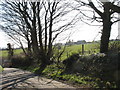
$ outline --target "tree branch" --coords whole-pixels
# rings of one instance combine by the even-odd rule
[[[110,3],[110,7],[113,11],[114,12],[120,13],[120,7],[116,5],[113,5],[113,3]]]
[[[88,5],[97,12],[97,14],[101,16],[102,17],[103,17],[103,13],[97,9],[91,0],[87,0],[89,1],[89,4]]]

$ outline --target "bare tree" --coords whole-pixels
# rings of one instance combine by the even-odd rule
[[[8,2],[5,3],[3,3],[1,4],[3,12],[2,10],[2,13],[1,18],[3,23],[1,25],[0,23],[0,28],[6,33],[7,33],[8,36],[10,36],[10,38],[16,42],[23,50],[26,56],[31,54],[29,53],[33,53],[31,51],[30,35],[29,30],[25,24],[25,23],[22,17],[17,13],[14,13],[18,11],[14,11],[16,7]],[[25,40],[26,41],[28,46],[28,50],[26,51],[24,48],[23,43],[22,45],[22,40]],[[7,4],[8,3],[10,4]]]
[[[111,26],[115,23],[120,20],[120,18],[117,18],[115,15],[115,13],[120,13],[120,7],[118,6],[119,4],[117,3],[120,3],[119,0],[111,0],[113,1],[107,0],[94,0],[96,1],[90,0],[85,1],[81,0],[74,0],[79,4],[77,8],[76,6],[76,10],[79,10],[82,14],[88,18],[90,19],[88,20],[92,20],[91,22],[95,21],[100,22],[102,22],[102,27],[103,25],[101,40],[100,51],[101,53],[105,53],[108,52],[108,48],[110,35],[111,31]],[[87,15],[83,12],[82,13],[81,7],[84,6],[91,8],[91,9],[92,10],[88,9],[89,14],[91,11],[93,14],[93,16],[91,17]]]
[[[27,41],[31,42],[33,54],[34,58],[40,62],[40,68],[37,72],[41,73],[44,69],[46,66],[50,64],[52,60],[51,60],[54,53],[53,50],[53,43],[58,36],[58,35],[72,27],[76,22],[76,17],[70,18],[71,19],[64,18],[72,11],[69,7],[68,9],[69,3],[70,2],[66,2],[61,0],[41,0],[38,2],[6,2],[5,5],[8,6],[8,4],[11,8],[7,7],[9,8],[9,12],[10,13],[6,12],[7,15],[11,14],[12,17],[9,19],[5,17],[6,22],[13,22],[13,26],[14,25],[18,27],[20,32],[21,30],[22,32],[17,33],[18,31],[18,30],[15,29],[15,34],[21,35],[21,36],[23,35],[26,36]],[[15,21],[19,15],[20,20],[15,22],[13,19],[15,18]],[[15,16],[10,12],[14,12],[16,14]],[[11,32],[8,30],[9,33],[14,33],[12,32]],[[21,27],[25,27],[26,29],[25,31],[24,28]],[[9,28],[13,31],[13,28]],[[27,32],[27,34],[23,33],[24,32]],[[21,23],[19,23],[20,21]],[[20,24],[22,23],[22,25]],[[20,34],[22,33],[22,35]]]

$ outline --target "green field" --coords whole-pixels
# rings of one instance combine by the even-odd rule
[[[63,54],[61,58],[61,60],[64,60],[65,59],[74,53],[77,53],[82,54],[82,45],[74,45],[70,46],[67,46],[64,53]],[[85,44],[84,47],[84,53],[85,55],[88,54],[98,53],[99,51],[99,44],[97,43],[93,43],[89,44]]]
[[[2,50],[4,51],[0,51],[0,57],[5,58],[9,55],[8,54],[7,50]]]
[[[0,51],[0,57],[5,58],[7,58],[8,54],[8,51],[7,50],[4,50]],[[17,49],[15,50],[14,51],[14,55],[18,55],[24,52],[23,51],[22,49]]]
[[[61,57],[61,60],[64,60],[65,59],[74,53],[78,53],[82,54],[82,45],[72,45],[70,46],[66,46],[65,50]],[[97,43],[91,43],[89,44],[85,44],[84,47],[84,54],[88,54],[97,53],[99,52],[99,44]],[[8,51],[6,50],[2,50],[4,51],[0,51],[1,52],[0,57],[5,58],[7,58],[8,54]],[[14,51],[14,55],[18,55],[24,52],[23,51],[22,49],[17,49],[15,50]],[[62,48],[58,51],[62,51],[64,47],[63,45]]]

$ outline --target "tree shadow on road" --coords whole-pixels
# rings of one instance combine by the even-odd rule
[[[27,79],[35,77],[36,75],[31,73],[25,72],[21,73],[17,73],[18,70],[12,70],[14,71],[9,72],[11,71],[6,72],[8,71],[3,72],[2,75],[2,83],[0,83],[1,86],[2,84],[2,89],[11,88],[16,88],[17,87],[18,89],[18,83],[20,86],[20,83],[25,83],[23,84],[25,85],[21,84],[21,87],[25,88],[23,87],[29,88],[29,85],[31,87],[35,87],[33,85],[28,82],[25,82],[26,79],[27,81]],[[23,86],[22,87],[22,85],[23,85]],[[26,87],[26,85],[27,85],[27,86]]]

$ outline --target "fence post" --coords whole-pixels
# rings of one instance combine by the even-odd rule
[[[8,59],[11,59],[13,55],[13,49],[10,43],[7,44],[8,48]]]
[[[84,55],[84,44],[82,44],[82,55]]]

